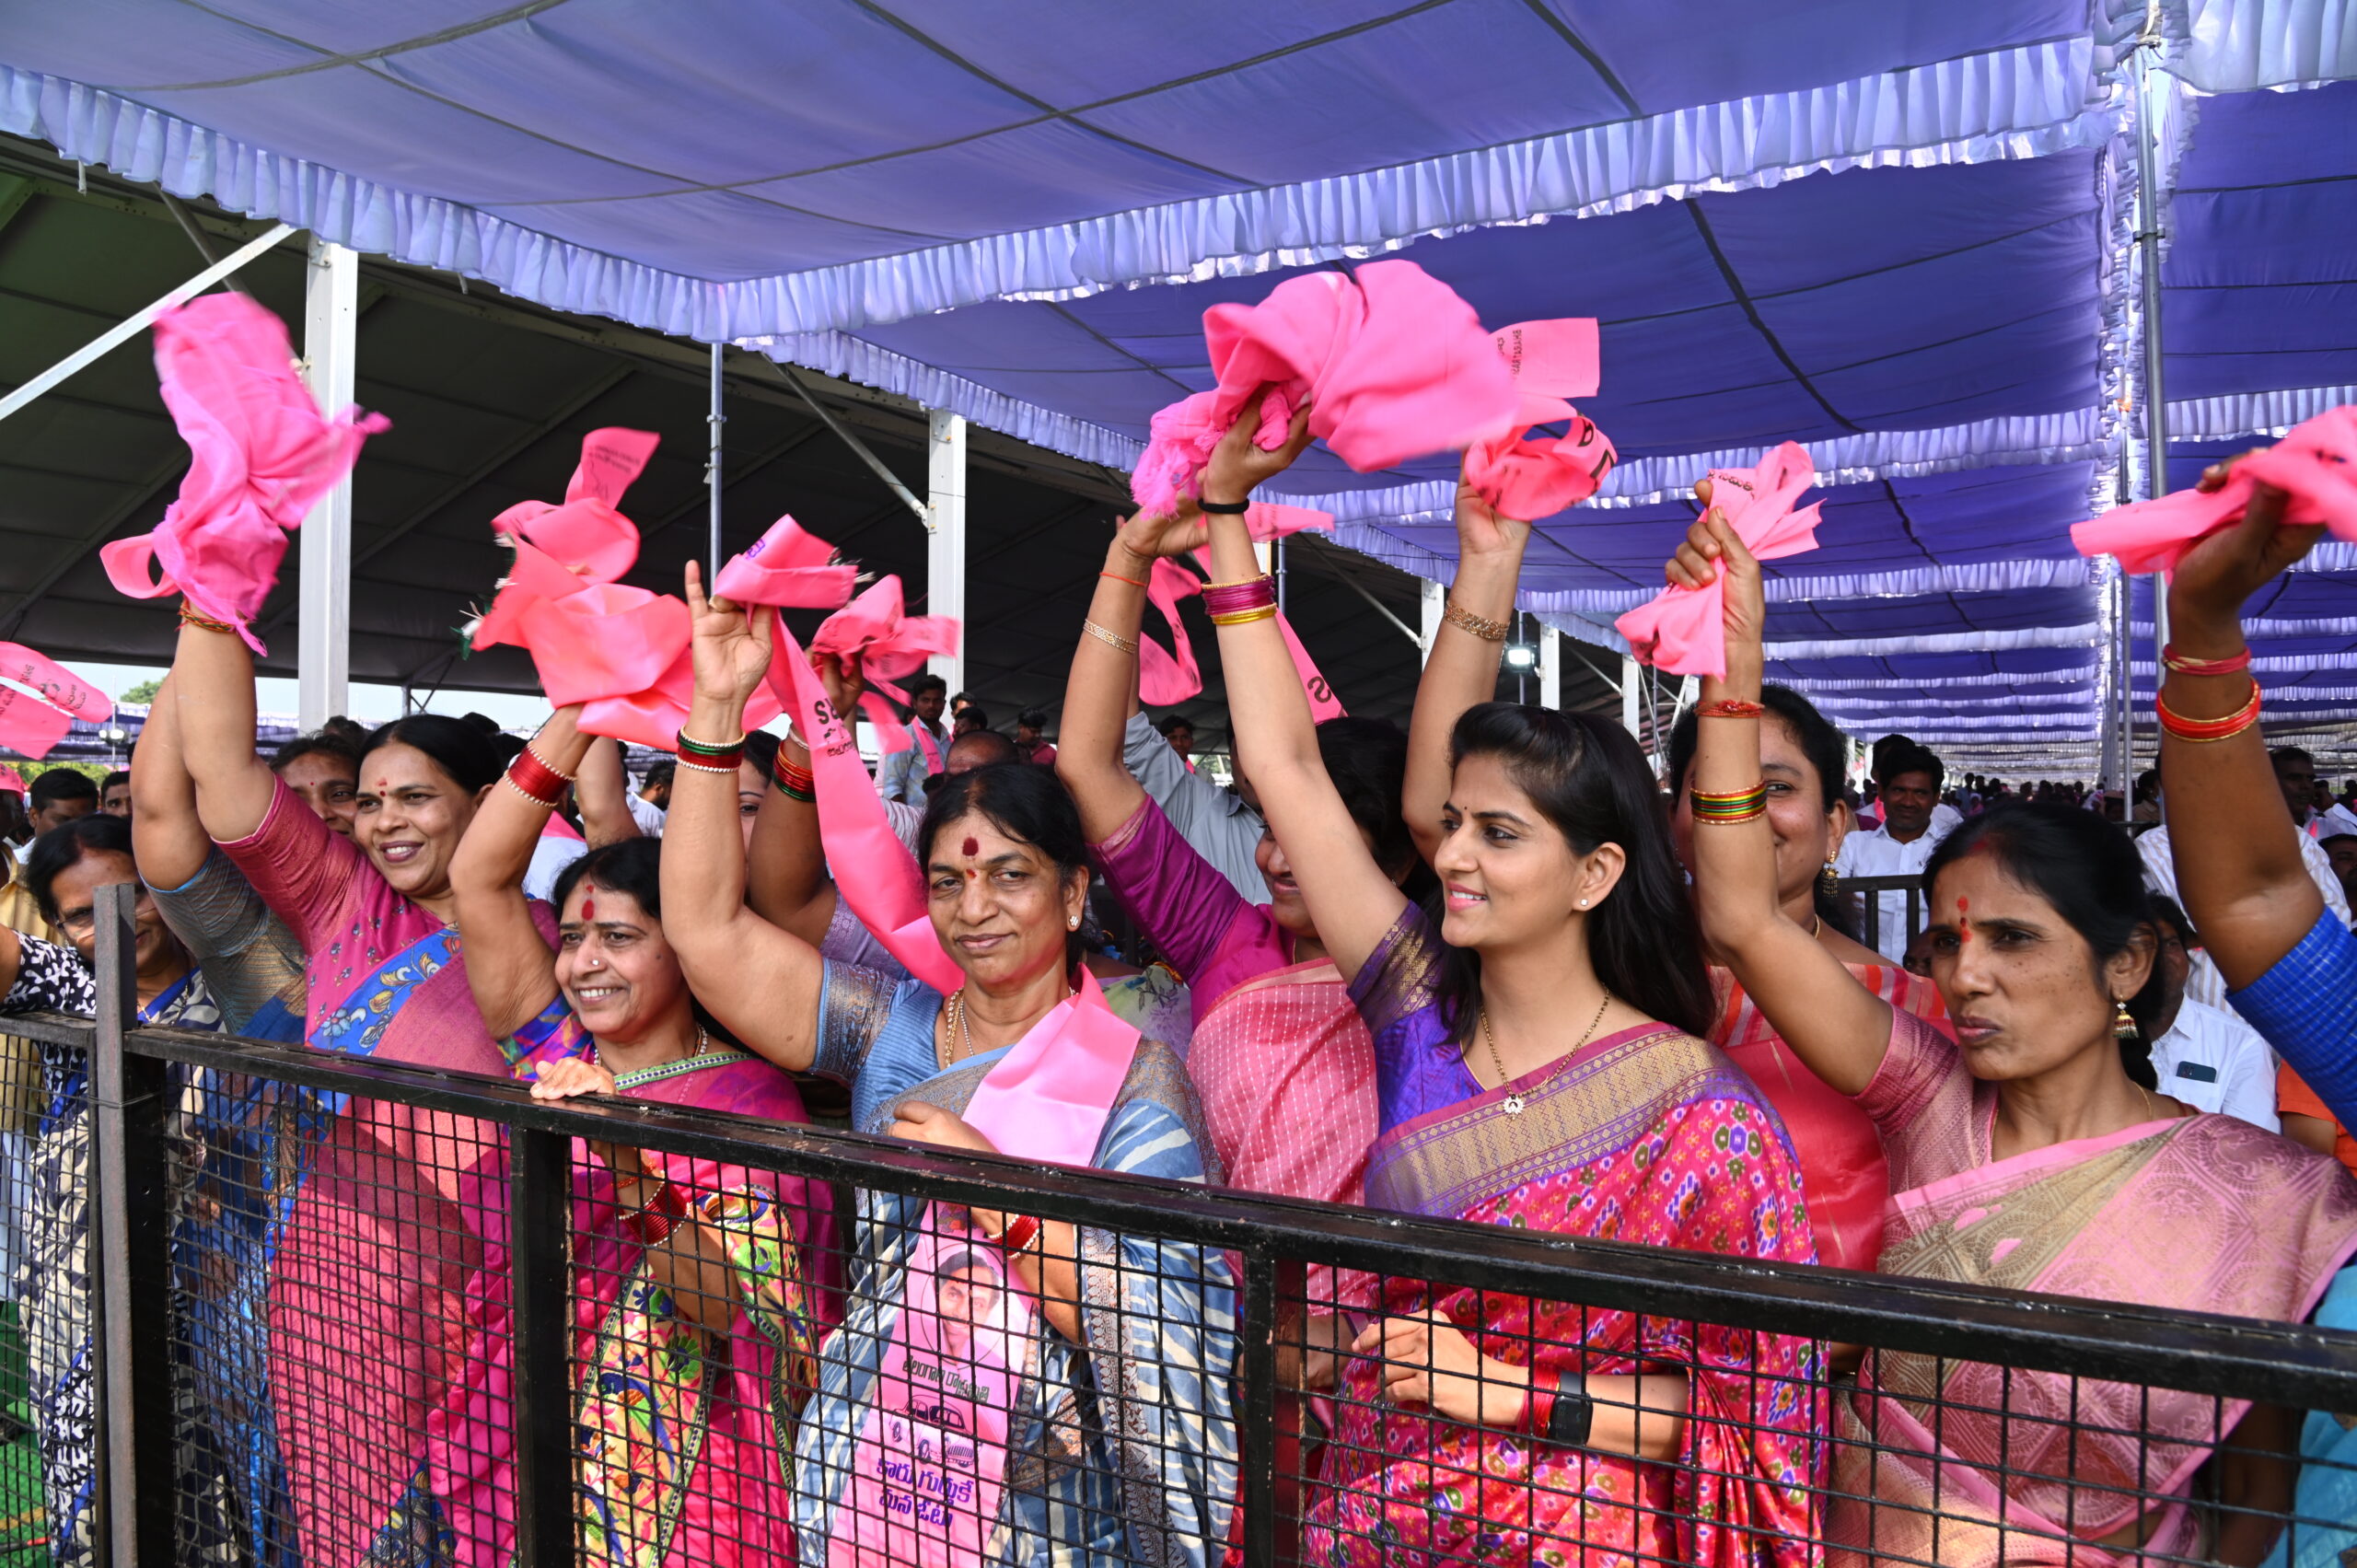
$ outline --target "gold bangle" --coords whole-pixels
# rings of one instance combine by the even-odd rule
[[[1265,605],[1246,610],[1211,615],[1210,620],[1217,626],[1235,626],[1274,618],[1277,612],[1273,605]]]
[[[1084,619],[1083,629],[1085,633],[1107,644],[1123,654],[1133,656],[1138,652],[1138,645],[1135,641],[1124,638],[1088,619]]]
[[[1505,641],[1510,629],[1509,621],[1480,617],[1458,606],[1452,600],[1447,603],[1442,619],[1485,641],[1501,644]]]

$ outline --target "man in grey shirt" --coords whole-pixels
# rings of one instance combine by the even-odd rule
[[[1184,840],[1225,877],[1249,903],[1266,903],[1271,896],[1254,854],[1264,830],[1260,816],[1234,791],[1224,789],[1188,767],[1185,761],[1143,713],[1132,713],[1123,732],[1123,763]]]

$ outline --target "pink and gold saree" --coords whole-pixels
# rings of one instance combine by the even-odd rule
[[[1922,1020],[1898,1013],[1886,1063],[1860,1101],[1882,1127],[1895,1175],[1881,1264],[1885,1272],[1922,1278],[2281,1320],[2305,1319],[2357,1247],[2357,1186],[2330,1160],[2233,1118],[2206,1114],[2154,1121],[1994,1161],[1990,1156],[1995,1087],[1970,1079],[1956,1047]],[[1960,1568],[2033,1563],[2093,1568],[2131,1561],[2140,1537],[2148,1553],[2200,1556],[2203,1526],[2185,1498],[2196,1471],[2249,1407],[2200,1395],[1878,1350],[1864,1365],[1856,1391],[1840,1400],[1827,1530],[1833,1565],[1933,1561]]]

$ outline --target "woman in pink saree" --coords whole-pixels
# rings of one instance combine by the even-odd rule
[[[593,1142],[575,1162],[572,1228],[577,1561],[632,1568],[795,1562],[785,1475],[795,1418],[812,1383],[822,1321],[817,1279],[828,1237],[826,1189],[796,1178]],[[517,1075],[534,1080],[537,1098],[616,1094],[791,1123],[807,1120],[792,1077],[763,1059],[714,1038],[696,1006],[661,925],[659,842],[634,836],[617,749],[576,732],[572,708],[560,710],[531,744],[550,779],[578,772],[586,820],[600,799],[595,831],[623,833],[566,866],[554,889],[560,932],[552,951],[519,888],[554,796],[502,788],[477,813],[452,869],[458,927],[470,953],[469,979],[487,1024],[514,1037]],[[471,1307],[477,1332],[464,1377],[431,1421],[433,1479],[466,1568],[498,1568],[514,1554],[512,1350],[502,1214],[493,1214]]]
[[[1761,749],[1766,816],[1774,847],[1779,902],[1787,918],[1809,930],[1862,985],[1893,1005],[1942,1025],[1946,1014],[1936,987],[1854,939],[1853,914],[1825,889],[1851,818],[1839,788],[1846,759],[1846,739],[1805,697],[1782,686],[1762,688]],[[1709,1039],[1750,1075],[1782,1118],[1799,1156],[1810,1223],[1820,1263],[1872,1271],[1879,1255],[1890,1179],[1875,1123],[1849,1098],[1829,1088],[1784,1043],[1727,968],[1713,962],[1709,971],[1719,1008]],[[1674,795],[1670,822],[1681,859],[1692,871],[1694,819],[1687,793],[1701,720],[1689,706],[1671,730],[1667,770]]]
[[[2140,863],[2126,835],[2085,811],[2020,805],[1987,812],[1951,833],[1927,864],[1933,973],[1956,1027],[1955,1039],[1851,981],[1840,962],[1780,910],[1765,819],[1698,828],[1693,843],[1705,932],[1772,1027],[1823,1082],[1852,1098],[1879,1128],[1892,1178],[1881,1267],[1896,1274],[2288,1320],[2306,1318],[2357,1246],[2357,1188],[2334,1162],[2231,1117],[2195,1113],[2159,1093],[2132,1011],[2154,967]],[[2199,1396],[1875,1350],[1841,1401],[1827,1532],[1834,1562],[2101,1565],[2154,1554],[2247,1565],[2261,1561],[2292,1493],[2293,1412]],[[1693,787],[1724,796],[1755,788],[1761,778],[1757,718],[1764,603],[1757,564],[1715,511],[1697,523],[1666,574],[1675,587],[1725,577],[1726,679],[1703,681],[1703,703],[1735,705],[1702,723]],[[2223,1445],[2236,1451],[2217,1468],[2214,1509],[2191,1497],[2193,1477]]]
[[[466,1351],[465,1291],[483,1258],[468,1204],[504,1201],[476,1189],[505,1151],[498,1131],[467,1119],[341,1096],[284,1096],[273,1136],[296,1175],[267,1242],[270,1386],[304,1561],[311,1568],[446,1562],[447,1527],[425,1481],[425,1422]],[[499,772],[486,739],[470,726],[438,715],[413,715],[377,730],[365,749],[352,837],[336,834],[257,757],[251,654],[232,629],[184,612],[173,681],[184,753],[203,823],[307,953],[308,1040],[318,1049],[462,1072],[504,1073],[508,1060],[478,1013],[452,925],[448,867],[466,826]]]
[[[1696,932],[1644,761],[1626,733],[1582,715],[1489,702],[1528,526],[1499,517],[1460,490],[1460,571],[1417,700],[1408,806],[1446,894],[1438,929],[1385,875],[1319,763],[1310,713],[1277,626],[1245,604],[1219,628],[1239,758],[1375,1042],[1379,1132],[1367,1166],[1368,1202],[1410,1213],[1792,1261],[1812,1257],[1794,1156],[1773,1112],[1741,1072],[1699,1038],[1712,1012]],[[1406,1280],[1387,1280],[1378,1310],[1345,1346],[1339,1425],[1303,1533],[1306,1560],[1340,1565],[1440,1562],[1805,1563],[1812,1557],[1817,1359],[1807,1342]],[[1237,503],[1299,448],[1260,452],[1246,419],[1204,472],[1204,504]],[[1214,511],[1210,528],[1216,577],[1248,586],[1259,576],[1242,518]]]

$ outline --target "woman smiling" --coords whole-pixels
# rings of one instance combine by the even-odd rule
[[[981,1210],[952,1213],[890,1191],[863,1192],[852,1304],[823,1360],[818,1395],[797,1434],[795,1520],[808,1562],[1029,1564],[1206,1561],[1226,1539],[1237,1479],[1229,1381],[1237,1353],[1232,1278],[1220,1252]],[[963,980],[948,992],[822,959],[816,948],[749,911],[732,796],[745,702],[771,668],[769,632],[724,600],[707,601],[690,566],[696,690],[666,831],[662,877],[667,935],[699,1000],[744,1043],[787,1069],[813,1069],[850,1085],[857,1128],[958,1149],[1196,1181],[1213,1179],[1181,1063],[1109,1010],[1078,950],[1089,871],[1077,811],[1050,770],[1016,761],[950,776],[926,806],[916,850],[933,936]],[[952,1358],[915,1329],[958,1299],[971,1310],[974,1258],[1003,1272],[1005,1286]],[[895,869],[843,865],[847,877]]]
[[[795,1178],[595,1143],[593,1162],[575,1168],[571,1227],[576,1320],[594,1328],[576,1364],[575,1481],[583,1497],[580,1551],[586,1561],[676,1563],[793,1562],[791,1537],[768,1524],[786,1512],[783,1469],[791,1443],[790,1417],[809,1390],[820,1326],[812,1267],[825,1254],[824,1191]],[[793,1123],[807,1120],[792,1078],[769,1063],[714,1038],[697,1011],[661,919],[658,841],[626,835],[572,862],[557,878],[559,936],[553,951],[533,919],[520,883],[557,796],[546,780],[578,772],[586,819],[600,796],[608,823],[630,828],[618,749],[577,732],[577,709],[561,709],[530,744],[536,764],[477,811],[451,870],[458,928],[469,952],[468,978],[489,1028],[514,1039],[517,1075],[534,1079],[536,1098],[621,1095]],[[489,1568],[512,1555],[513,1426],[503,1408],[512,1349],[502,1267],[493,1262],[474,1295],[478,1342],[463,1384],[435,1424],[435,1490],[449,1513],[461,1562]]]

